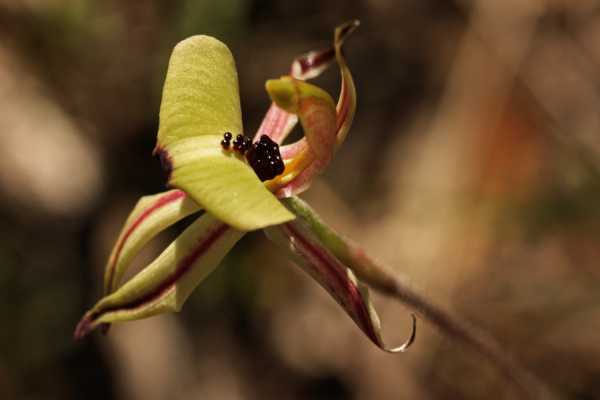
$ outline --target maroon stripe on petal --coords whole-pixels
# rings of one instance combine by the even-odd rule
[[[109,267],[109,280],[108,280],[111,289],[113,286],[114,273],[121,253],[124,246],[131,234],[152,214],[159,209],[186,196],[185,192],[179,190],[175,190],[156,200],[156,202],[139,215],[129,228],[127,229],[119,243],[113,260]]]
[[[122,305],[107,308],[101,311],[104,313],[116,310],[132,310],[160,297],[164,294],[173,289],[175,285],[191,268],[196,261],[230,228],[227,224],[222,223],[216,227],[206,236],[201,240],[191,253],[180,261],[175,270],[163,283],[150,292],[136,300]]]
[[[370,314],[366,304],[358,287],[348,278],[345,266],[325,249],[321,248],[313,243],[299,232],[291,223],[284,224],[284,231],[296,241],[296,245],[304,257],[309,259],[310,264],[314,267],[315,273],[320,275],[323,279],[319,282],[326,287],[342,305],[346,308],[350,315],[369,338],[372,341],[378,346],[382,345],[379,338],[374,329]]]
[[[192,267],[195,262],[213,245],[226,233],[229,228],[227,224],[221,223],[200,240],[197,246],[193,249],[191,253],[180,261],[173,273],[169,276],[158,286],[150,292],[135,300],[128,303],[107,307],[99,311],[86,314],[78,324],[73,337],[80,340],[98,325],[94,322],[103,314],[114,311],[133,310],[159,298],[175,288],[176,284]]]

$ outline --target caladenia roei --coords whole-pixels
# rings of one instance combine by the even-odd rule
[[[195,35],[179,43],[173,51],[164,85],[157,142],[155,150],[168,174],[168,184],[173,190],[141,198],[127,219],[106,265],[103,297],[84,316],[76,327],[75,338],[81,338],[97,327],[107,328],[113,322],[139,319],[165,312],[179,311],[190,294],[223,258],[246,232],[261,229],[300,266],[332,295],[370,340],[384,350],[394,352],[405,351],[415,339],[416,321],[412,315],[412,331],[405,343],[395,348],[386,347],[381,337],[379,319],[369,299],[368,289],[356,276],[351,265],[343,260],[354,257],[342,244],[345,240],[326,226],[310,207],[296,196],[308,188],[314,178],[326,168],[350,129],[356,108],[356,94],[353,79],[342,52],[342,44],[358,25],[358,21],[351,21],[336,28],[332,48],[304,54],[293,61],[289,75],[265,82],[272,103],[253,140],[243,134],[236,67],[229,49],[215,38]],[[121,279],[142,247],[163,230],[193,213],[199,217],[150,264],[122,285]],[[319,75],[335,62],[341,74],[341,89],[336,103],[326,91],[305,81]],[[305,136],[293,144],[281,144],[299,121]]]
[[[243,134],[236,66],[229,49],[215,38],[196,35],[179,43],[173,50],[163,90],[155,154],[168,174],[169,191],[141,198],[128,217],[107,262],[104,278],[104,296],[82,318],[74,331],[79,340],[96,328],[108,329],[111,323],[139,319],[166,312],[179,311],[190,294],[219,264],[244,233],[260,229],[294,261],[331,294],[369,339],[381,349],[391,352],[405,351],[415,339],[416,319],[412,314],[412,330],[406,342],[395,348],[386,347],[382,339],[379,319],[369,299],[368,285],[408,306],[458,344],[465,345],[483,356],[510,380],[523,398],[555,398],[552,392],[507,352],[494,338],[457,316],[445,306],[433,303],[403,277],[370,258],[359,246],[330,228],[309,205],[298,197],[327,166],[349,132],[356,108],[356,93],[353,79],[342,52],[342,45],[358,25],[358,21],[352,21],[335,28],[333,46],[324,50],[306,53],[293,61],[288,75],[265,82],[272,103],[252,140]],[[170,226],[195,213],[197,217],[156,259],[125,283],[121,282],[133,259],[149,241]],[[305,81],[318,76],[333,64],[337,64],[341,77],[341,87],[337,102],[325,91]],[[298,121],[305,135],[295,143],[282,144]]]

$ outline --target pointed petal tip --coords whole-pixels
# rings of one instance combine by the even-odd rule
[[[353,19],[346,22],[339,27],[345,31],[344,33],[348,32],[349,33],[351,32],[360,26],[361,23],[359,19]]]
[[[90,313],[86,313],[76,326],[73,336],[74,340],[78,341],[83,339],[91,333],[94,329],[99,328],[103,335],[107,335],[110,329],[111,325],[110,323],[102,323],[100,324],[94,323],[94,315]]]
[[[91,332],[95,327],[93,324],[93,319],[92,314],[86,313],[82,319],[79,322],[76,327],[73,335],[75,340],[81,340]]]
[[[390,353],[395,353],[404,352],[408,350],[414,342],[416,337],[416,317],[415,315],[411,313],[412,323],[412,327],[410,336],[407,339],[403,344],[397,347],[389,349],[383,349],[386,351]]]
[[[335,31],[336,41],[342,42],[354,32],[360,25],[360,20],[354,19],[347,22],[338,26]]]

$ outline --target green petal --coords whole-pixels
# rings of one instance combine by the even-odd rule
[[[237,229],[245,231],[253,230],[289,221],[295,218],[264,185],[249,166],[235,152],[223,150],[220,145],[221,137],[215,135],[183,139],[170,145],[165,150],[172,164],[172,171],[169,183],[173,186],[183,190],[208,211],[226,223]]]
[[[159,194],[142,197],[138,202],[130,214],[111,253],[105,269],[105,294],[112,292],[116,287],[133,259],[143,247],[147,243],[159,233],[173,224],[191,214],[200,210],[199,206],[183,192],[178,190],[172,190]]]
[[[237,73],[233,57],[226,45],[214,38],[206,36],[193,36],[179,43],[174,49],[171,57],[163,90],[158,137],[158,147],[164,147],[180,139],[210,134],[222,134],[227,131],[237,134],[243,132]]]
[[[165,312],[179,311],[195,287],[212,272],[237,241],[242,237],[244,233],[233,229],[209,214],[204,214],[184,231],[159,257],[116,291],[100,300],[82,319],[76,328],[75,337],[81,338],[95,328],[104,323],[138,319]]]

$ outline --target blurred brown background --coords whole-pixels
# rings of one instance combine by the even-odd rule
[[[181,314],[117,325],[107,337],[96,335],[75,344],[71,335],[77,319],[100,296],[101,270],[122,223],[138,197],[165,189],[158,161],[152,158],[161,88],[171,47],[189,34],[203,33],[217,36],[231,47],[238,64],[246,132],[253,133],[269,103],[263,81],[284,74],[293,56],[329,45],[334,26],[350,18],[360,18],[363,24],[345,47],[358,86],[359,106],[353,130],[327,174],[305,195],[332,225],[364,244],[374,255],[406,275],[435,301],[455,308],[461,316],[489,330],[514,356],[567,399],[600,399],[600,132],[600,1],[588,0],[484,0],[476,1],[392,0],[279,2],[271,0],[160,1],[0,0],[0,399],[509,399],[514,395],[508,383],[482,358],[446,339],[426,323],[421,322],[416,342],[408,353],[390,356],[375,348],[323,290],[280,256],[260,233],[247,236],[191,298]],[[405,307],[377,296],[387,342],[400,342],[408,332],[409,318]],[[176,233],[171,231],[141,256],[140,265],[152,258]],[[336,93],[338,78],[334,70],[317,82]]]

